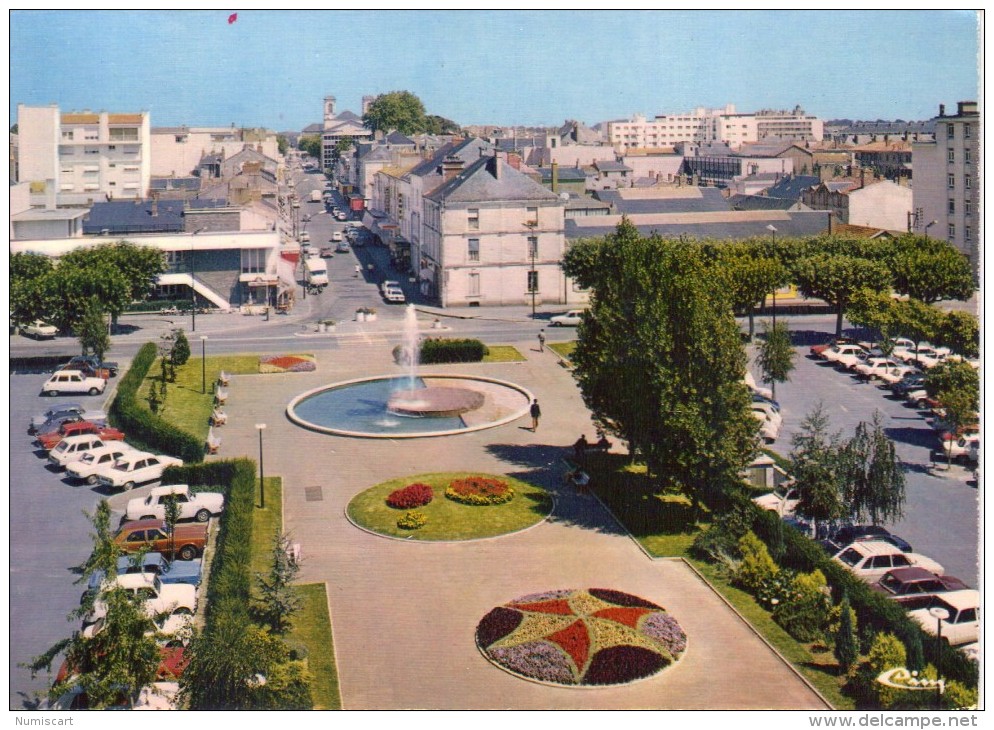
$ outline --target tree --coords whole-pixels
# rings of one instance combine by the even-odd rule
[[[338,140],[335,145],[333,154],[336,161],[340,159],[342,155],[352,149],[354,145],[353,137],[347,136]]]
[[[289,148],[289,144],[287,139],[283,134],[277,135],[277,140],[278,152],[281,156],[286,154]]]
[[[10,318],[18,324],[29,323],[37,319],[50,319],[51,303],[46,296],[46,279],[53,274],[55,268],[51,258],[42,254],[28,253],[16,253],[10,256]]]
[[[767,322],[763,325],[765,337],[760,346],[758,360],[762,373],[762,382],[771,384],[773,397],[776,397],[775,384],[789,381],[789,374],[794,368],[793,360],[796,352],[792,346],[789,332],[787,327],[782,321],[771,326]]]
[[[749,321],[749,338],[753,338],[755,307],[763,302],[770,293],[787,284],[789,280],[787,268],[777,259],[770,255],[764,255],[760,247],[747,244],[722,244],[717,247],[717,252],[729,277],[733,310],[747,313]]]
[[[274,536],[269,574],[265,575],[258,573],[256,579],[260,596],[258,613],[262,621],[267,624],[272,632],[279,635],[285,634],[289,630],[293,615],[302,607],[302,600],[293,584],[299,571],[299,566],[293,554],[292,547],[289,537],[285,532]]]
[[[665,474],[695,501],[739,487],[739,473],[754,455],[757,422],[749,411],[749,394],[743,382],[746,356],[720,271],[698,243],[687,244],[658,237],[643,238],[626,217],[605,241],[576,241],[567,253],[562,269],[581,286],[592,290],[590,313],[580,326],[573,360],[582,395],[595,420],[626,440],[632,453],[641,453],[651,474]]]
[[[320,160],[322,157],[322,143],[319,135],[302,135],[298,141],[298,148],[303,151],[308,155],[316,158]]]
[[[841,612],[838,630],[835,635],[833,653],[843,673],[847,673],[857,661],[859,653],[858,642],[855,625],[853,619],[853,613],[847,596],[843,596],[841,604]]]
[[[977,422],[980,401],[980,381],[978,371],[967,362],[945,360],[927,371],[925,377],[925,388],[929,395],[940,402],[944,413],[943,419],[949,425],[951,438],[944,441],[947,459],[947,466],[952,464],[951,449],[957,434],[963,426]]]
[[[922,301],[929,304],[946,299],[967,300],[976,289],[969,263],[966,258],[947,242],[920,236],[903,236],[894,243],[895,252],[890,261],[893,280],[892,286],[896,292]]]
[[[980,334],[979,321],[976,315],[968,312],[956,311],[950,311],[945,314],[940,322],[934,337],[935,344],[949,347],[954,352],[969,358],[979,357]]]
[[[814,523],[816,537],[818,522],[834,520],[844,515],[846,511],[843,503],[839,475],[839,434],[829,434],[829,420],[825,411],[820,400],[802,422],[800,430],[792,439],[791,465],[790,470],[799,492],[799,501],[796,512]]]
[[[395,130],[403,134],[412,134],[426,131],[427,125],[424,104],[417,96],[408,91],[393,91],[388,93],[379,95],[369,106],[363,116],[363,123],[369,130],[388,132]]]
[[[187,363],[191,355],[190,344],[182,328],[176,335],[174,342],[169,355],[171,361],[177,366],[182,366]]]
[[[836,327],[836,336],[841,337],[844,312],[852,296],[861,289],[885,290],[890,284],[890,275],[885,265],[877,261],[849,255],[816,254],[799,260],[794,267],[795,276],[799,289],[804,296],[820,298],[835,308],[837,316]]]
[[[175,494],[168,494],[164,500],[164,520],[167,532],[169,534],[170,556],[170,561],[175,560],[175,527],[180,515],[179,503]]]
[[[427,115],[426,122],[425,132],[435,135],[458,134],[462,131],[460,126],[455,122],[447,118],[436,115]]]
[[[868,519],[874,526],[886,521],[899,520],[903,515],[903,507],[905,500],[905,482],[904,473],[893,442],[883,433],[880,412],[876,411],[871,423],[860,422],[853,437],[843,446],[840,455],[840,474],[844,500],[853,520],[860,522]]]
[[[67,263],[76,268],[83,269],[104,264],[112,267],[121,273],[128,284],[128,301],[143,301],[147,298],[158,276],[168,270],[164,252],[148,246],[141,246],[122,240],[114,243],[90,248],[77,249],[65,255],[60,261],[60,268]]]
[[[87,303],[85,312],[77,327],[77,332],[80,342],[83,356],[91,353],[96,356],[98,360],[102,361],[111,344],[104,317],[99,300],[92,295]]]
[[[901,333],[895,329],[896,323],[894,305],[894,299],[887,293],[878,292],[867,289],[863,289],[853,294],[846,308],[845,316],[852,324],[876,331],[879,335],[878,345],[885,354],[889,355],[894,345],[892,338]]]
[[[939,310],[916,299],[907,299],[909,300],[894,301],[891,306],[891,314],[894,324],[895,331],[915,341],[916,345],[916,363],[917,361],[917,347],[924,341],[931,341],[935,339],[944,316]]]

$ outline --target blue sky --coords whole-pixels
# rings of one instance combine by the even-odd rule
[[[323,95],[336,95],[339,108],[360,112],[362,95],[406,89],[420,96],[428,111],[464,124],[554,125],[570,117],[590,124],[640,113],[650,116],[734,103],[740,112],[800,106],[821,118],[924,119],[936,115],[939,104],[978,98],[977,19],[970,11],[334,11],[239,11],[236,23],[226,22],[231,10],[178,11],[13,11],[10,16],[10,122],[16,121],[16,104],[57,104],[64,110],[151,111],[152,126],[232,124],[292,130],[320,120]]]

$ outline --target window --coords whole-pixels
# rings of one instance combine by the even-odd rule
[[[529,293],[536,292],[539,290],[538,277],[539,272],[535,271],[527,271],[527,284]]]
[[[972,163],[972,151],[969,149],[964,149],[964,163],[968,164]]]
[[[949,215],[955,214],[955,198],[948,198],[947,210]]]
[[[964,241],[972,241],[972,228],[969,226],[964,226]]]
[[[72,130],[62,131],[62,140],[72,141],[74,134]]]
[[[468,226],[470,230],[479,230],[479,209],[468,209]]]
[[[951,173],[947,175],[947,186],[950,190],[955,188],[955,174]]]
[[[955,124],[951,123],[947,123],[946,128],[947,135],[947,139],[955,139]]]
[[[953,224],[949,224],[948,227],[948,234],[947,238],[951,240],[955,238],[955,225]]]
[[[241,252],[241,267],[242,273],[265,273],[266,267],[266,251],[263,249],[243,249]]]
[[[475,297],[480,297],[480,274],[478,273],[474,272],[469,274],[468,285],[468,296]]]
[[[113,141],[139,141],[139,133],[138,128],[132,127],[125,128],[109,128],[109,138]]]
[[[538,207],[528,207],[526,211],[526,225],[532,226],[536,226],[538,223]]]
[[[965,189],[972,189],[972,177],[969,173],[964,176],[964,185]]]
[[[538,237],[534,236],[529,236],[527,240],[528,247],[527,250],[527,254],[532,260],[538,256]]]
[[[947,148],[947,163],[955,163],[955,152],[954,148]]]
[[[972,201],[968,199],[964,201],[964,212],[967,216],[972,214]]]
[[[972,125],[968,124],[963,125],[964,134],[964,138],[971,138],[972,134]]]
[[[478,262],[480,258],[479,239],[473,238],[468,240],[468,261]]]

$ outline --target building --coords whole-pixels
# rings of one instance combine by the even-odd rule
[[[36,107],[18,104],[18,180],[29,183],[33,205],[45,205],[46,193],[51,186],[56,192],[56,205],[85,205],[97,200],[143,197],[148,188],[151,173],[150,125],[148,112],[129,113],[85,112],[61,113],[57,105]]]
[[[423,271],[419,274],[427,283],[441,306],[488,306],[554,303],[566,304],[577,300],[559,266],[565,250],[564,223],[564,200],[514,168],[502,156],[484,156],[467,165],[453,159],[448,171],[451,176],[424,198],[422,242]]]
[[[329,95],[324,97],[323,110],[323,120],[320,131],[321,139],[322,158],[321,163],[322,169],[333,169],[338,156],[337,147],[338,143],[344,140],[349,140],[354,144],[373,139],[373,132],[363,125],[361,116],[347,110],[338,113],[335,108],[337,99],[333,96]],[[363,96],[363,113],[376,97]]]
[[[203,167],[205,157],[215,157],[220,161],[233,156],[248,147],[271,159],[279,158],[277,135],[274,131],[258,128],[243,128],[233,125],[229,127],[157,127],[151,129],[151,175],[157,177],[183,177],[195,174]]]
[[[611,206],[611,214],[638,215],[648,215],[730,211],[729,203],[718,189],[689,186],[675,187],[633,188],[599,191],[594,194],[595,198]]]
[[[55,203],[56,195],[54,187],[46,191],[46,203],[42,206],[32,206],[29,183],[11,183],[10,188],[9,200],[10,206],[10,225],[9,240],[50,239],[76,238],[83,235],[83,223],[88,211],[82,207],[57,207]]]
[[[980,205],[979,176],[981,121],[976,101],[958,102],[956,114],[946,115],[944,105],[939,106],[939,115],[935,119],[935,141],[913,144],[913,155],[915,171],[913,198],[913,230],[950,242],[968,258],[975,272],[979,270]]]
[[[872,184],[849,191],[848,220],[844,221],[850,225],[894,231],[906,230],[910,219],[913,206],[913,193],[910,187],[896,183],[890,180],[882,180]]]
[[[787,237],[808,237],[828,232],[830,227],[828,214],[821,211],[799,211],[766,210],[762,211],[716,211],[628,215],[628,219],[644,237],[655,234],[670,238],[731,240],[767,237],[771,235],[770,226],[775,227],[777,235]],[[585,238],[600,237],[614,233],[623,217],[619,215],[567,219],[564,233],[569,241]]]
[[[895,141],[881,141],[869,143],[853,148],[852,153],[855,162],[858,166],[872,170],[877,174],[891,180],[912,179],[912,147],[911,143],[899,139]]]

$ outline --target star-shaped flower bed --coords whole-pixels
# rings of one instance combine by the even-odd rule
[[[686,647],[686,635],[676,621],[663,608],[642,598],[614,590],[593,588],[585,590],[559,590],[525,596],[493,609],[479,622],[476,632],[477,645],[489,660],[509,672],[538,681],[567,686],[624,684],[648,677],[679,659]]]

